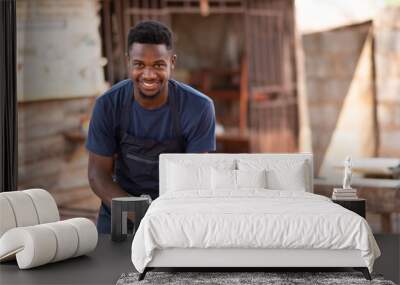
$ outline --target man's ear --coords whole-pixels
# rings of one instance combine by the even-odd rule
[[[176,64],[177,56],[178,55],[174,54],[171,56],[171,65],[172,69],[174,69]]]
[[[130,65],[130,61],[131,59],[130,55],[130,51],[132,47],[132,45],[129,49],[128,47],[128,51],[127,49],[124,54],[125,62],[129,69]]]

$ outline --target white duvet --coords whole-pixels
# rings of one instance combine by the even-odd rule
[[[347,249],[359,249],[367,267],[372,271],[374,260],[381,254],[366,219],[332,202],[326,197],[305,192],[252,189],[230,192],[220,192],[217,198],[214,194],[200,193],[196,191],[172,192],[163,195],[154,201],[149,208],[139,227],[132,244],[132,261],[136,269],[141,273],[152,258],[155,249],[176,248],[256,248]]]

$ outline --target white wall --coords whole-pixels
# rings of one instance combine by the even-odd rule
[[[296,0],[296,17],[297,27],[300,33],[304,34],[329,30],[339,27],[364,22],[373,19],[385,2],[382,0]]]
[[[98,29],[100,20],[97,14],[98,8],[98,0],[17,0],[17,81],[18,101],[31,101],[45,99],[78,97],[99,95],[105,90],[105,84],[102,66],[106,62],[101,57],[101,41]]]

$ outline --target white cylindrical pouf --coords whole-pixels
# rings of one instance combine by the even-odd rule
[[[8,199],[0,195],[0,238],[6,232],[10,229],[15,228],[16,226],[16,222],[13,210]]]
[[[1,258],[8,254],[12,254],[16,253],[17,262],[20,269],[26,269],[39,266],[50,262],[54,257],[56,253],[57,243],[55,234],[51,229],[39,225],[35,226],[16,228],[10,230],[5,233],[0,240],[0,258]]]
[[[22,191],[27,194],[31,197],[34,204],[36,211],[38,215],[39,223],[40,224],[55,222],[60,220],[58,209],[55,201],[51,194],[45,190],[41,189],[30,189]]]
[[[70,224],[75,227],[78,233],[78,237],[79,239],[78,244],[78,248],[74,256],[74,257],[85,254],[95,249],[97,244],[98,238],[98,233],[96,227],[93,222],[88,219],[84,218],[72,218],[74,219],[65,220],[65,222]]]
[[[40,225],[46,227],[52,230],[56,236],[57,240],[57,248],[55,256],[51,262],[55,262],[73,257],[78,247],[78,240],[79,240],[77,231],[75,229],[71,224],[64,221],[57,222]]]
[[[32,200],[29,195],[21,191],[13,191],[11,192],[4,192],[0,194],[1,196],[5,197],[9,201],[14,213],[17,227],[31,226],[39,223],[38,216],[34,205]]]

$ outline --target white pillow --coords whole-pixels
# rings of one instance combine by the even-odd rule
[[[182,165],[186,167],[212,167],[218,169],[235,169],[236,167],[236,160],[234,159],[209,159],[205,153],[202,159],[197,158],[195,159],[191,159],[190,156],[183,158],[173,158],[167,160],[166,162],[168,167],[170,163]]]
[[[212,188],[214,190],[228,190],[232,191],[237,190],[241,188],[267,188],[267,183],[266,170],[236,170],[218,169],[212,168],[211,172]]]
[[[282,159],[240,159],[237,161],[239,170],[261,170],[266,169],[267,177],[267,189],[278,190],[301,191],[306,191],[307,187],[307,180],[306,178],[309,170],[304,160]]]
[[[231,191],[237,189],[236,170],[226,169],[220,169],[212,168],[211,173],[212,188],[213,190],[217,190],[222,189]]]
[[[168,191],[181,191],[197,189],[211,189],[211,167],[203,166],[188,166],[171,162],[168,165],[168,172],[167,187]]]
[[[237,187],[240,188],[267,188],[267,171],[264,169],[260,170],[236,170],[237,182]]]
[[[169,191],[201,190],[206,190],[211,191],[212,187],[211,182],[211,168],[222,169],[234,169],[236,164],[235,159],[222,159],[214,160],[206,159],[206,155],[204,159],[198,159],[194,160],[188,159],[171,159],[166,162],[166,190]]]
[[[306,192],[307,186],[303,168],[304,167],[300,166],[295,169],[291,170],[290,174],[286,174],[276,169],[270,170],[267,172],[268,188],[275,190],[280,190],[299,191]]]

